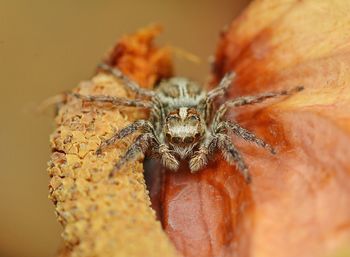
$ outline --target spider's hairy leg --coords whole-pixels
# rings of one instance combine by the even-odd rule
[[[231,131],[237,136],[242,138],[247,141],[254,143],[259,146],[264,148],[269,151],[273,154],[277,154],[275,150],[271,145],[267,143],[252,132],[242,127],[237,123],[232,121],[223,121],[218,124],[216,130],[220,133],[224,133],[226,130],[227,132]]]
[[[253,104],[260,103],[268,99],[277,97],[291,95],[300,91],[304,89],[304,87],[303,86],[299,86],[288,90],[284,90],[277,92],[272,92],[264,93],[254,96],[246,96],[240,97],[230,100],[227,101],[220,106],[214,118],[215,122],[216,122],[220,121],[223,116],[226,112],[228,107],[238,107],[240,106]]]
[[[267,99],[276,97],[283,96],[291,95],[300,91],[304,89],[304,87],[300,86],[288,90],[284,90],[277,92],[269,92],[260,94],[255,96],[251,96],[239,97],[230,101],[226,102],[226,105],[232,107],[237,107],[245,105],[254,104],[262,102]]]
[[[108,139],[102,142],[100,146],[96,151],[96,154],[101,154],[103,149],[113,144],[119,139],[121,139],[133,133],[142,128],[144,131],[153,132],[154,132],[154,130],[153,126],[149,121],[145,120],[137,120],[120,130],[114,135]]]
[[[205,110],[206,120],[209,122],[211,115],[211,113],[212,103],[215,98],[219,96],[223,96],[228,88],[232,83],[236,75],[234,72],[227,72],[221,80],[217,87],[213,88],[212,90],[207,93],[207,97],[205,103]]]
[[[228,88],[232,83],[236,75],[233,71],[226,73],[222,79],[221,80],[217,87],[208,92],[207,97],[208,101],[212,101],[215,97],[220,96],[221,96],[225,93]]]
[[[248,168],[239,152],[233,144],[228,136],[224,134],[219,133],[217,134],[218,142],[217,142],[219,149],[220,149],[225,160],[231,165],[236,164],[236,166],[243,176],[247,183],[251,182],[251,177],[249,173]]]
[[[139,154],[144,154],[150,146],[155,139],[152,133],[146,133],[138,136],[123,156],[122,156],[114,167],[114,168],[109,175],[109,177],[113,177],[116,172],[127,162],[132,160]]]
[[[88,101],[102,103],[110,103],[117,106],[142,107],[140,108],[152,108],[152,102],[150,101],[135,99],[131,99],[121,98],[109,96],[101,95],[95,96],[83,95],[76,93],[71,93],[72,96],[76,97],[85,101]]]
[[[134,92],[140,95],[147,96],[155,96],[155,94],[153,91],[142,88],[135,82],[131,80],[120,70],[116,68],[110,66],[104,63],[102,63],[98,65],[98,69],[99,68],[110,73],[114,76],[122,81],[125,85],[127,87]]]
[[[179,167],[179,163],[178,161],[171,152],[171,151],[167,145],[165,144],[160,144],[158,147],[157,153],[160,155],[161,162],[163,166],[164,166],[170,170],[175,171],[177,171]]]

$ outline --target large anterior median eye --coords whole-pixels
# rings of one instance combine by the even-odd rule
[[[172,137],[171,141],[173,141],[171,142],[177,144],[182,142],[180,141],[182,141],[180,137]]]
[[[193,143],[194,142],[194,138],[190,136],[189,137],[185,137],[184,142],[185,143]]]

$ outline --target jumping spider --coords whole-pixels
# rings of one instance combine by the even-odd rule
[[[110,176],[113,176],[118,169],[127,162],[133,160],[139,153],[148,153],[152,156],[160,159],[165,168],[175,171],[179,168],[179,160],[188,160],[190,171],[194,173],[206,166],[209,158],[217,149],[221,152],[225,160],[231,165],[236,164],[246,181],[251,181],[248,169],[240,153],[231,141],[229,133],[233,133],[237,136],[256,144],[275,154],[275,150],[266,142],[234,121],[225,120],[224,116],[228,108],[258,103],[270,98],[285,95],[289,95],[302,90],[304,87],[296,87],[290,90],[266,93],[254,96],[244,96],[229,100],[223,103],[214,114],[213,109],[213,102],[216,97],[223,96],[235,77],[233,72],[228,73],[223,77],[218,86],[208,92],[204,91],[198,84],[185,78],[179,77],[174,77],[160,83],[154,91],[143,89],[124,75],[121,71],[102,63],[99,67],[103,70],[112,74],[119,79],[131,90],[139,95],[147,98],[147,100],[118,98],[109,96],[85,96],[78,94],[73,95],[87,101],[112,103],[113,105],[139,107],[150,110],[150,120],[138,120],[122,129],[101,144],[96,153],[101,154],[102,150],[108,146],[113,144],[118,140],[130,135],[137,131],[142,131],[116,165]]]

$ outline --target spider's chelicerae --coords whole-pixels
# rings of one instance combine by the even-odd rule
[[[208,92],[193,81],[180,77],[174,77],[160,83],[154,91],[141,88],[134,82],[129,79],[118,69],[103,64],[99,67],[105,71],[109,72],[122,81],[124,85],[145,99],[127,99],[108,96],[85,96],[78,94],[73,95],[84,100],[98,102],[107,102],[116,105],[138,107],[150,110],[150,120],[138,120],[122,129],[110,138],[102,143],[98,149],[97,154],[101,153],[104,148],[137,131],[142,132],[134,141],[115,166],[111,176],[125,163],[132,160],[140,153],[147,153],[152,156],[160,159],[162,164],[167,168],[174,171],[178,169],[180,160],[188,160],[190,172],[196,172],[206,166],[211,156],[217,151],[221,152],[225,160],[231,165],[235,164],[246,180],[251,181],[248,169],[240,153],[232,142],[229,133],[233,134],[266,149],[274,154],[275,150],[266,142],[234,121],[225,120],[224,116],[228,108],[237,107],[245,105],[259,103],[267,99],[283,95],[290,95],[303,89],[303,87],[296,87],[290,90],[265,93],[254,96],[244,96],[226,101],[213,113],[213,102],[215,98],[223,96],[235,77],[234,73],[228,73],[223,77],[218,86]]]

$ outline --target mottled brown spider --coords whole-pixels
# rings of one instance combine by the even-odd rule
[[[138,120],[122,129],[110,138],[102,143],[96,152],[100,155],[104,148],[113,144],[118,140],[128,136],[137,131],[142,132],[134,141],[116,165],[110,175],[112,176],[123,165],[141,153],[147,153],[151,156],[160,159],[162,164],[170,170],[175,171],[179,168],[179,160],[187,160],[192,173],[196,172],[207,165],[209,159],[217,150],[221,152],[225,160],[231,165],[236,164],[238,169],[243,175],[247,182],[251,181],[248,169],[240,153],[232,142],[229,133],[233,134],[266,149],[275,155],[275,150],[266,142],[234,121],[225,120],[224,116],[228,108],[238,107],[245,105],[259,103],[267,99],[284,95],[289,95],[302,90],[304,87],[296,87],[290,90],[266,93],[254,96],[245,96],[226,101],[213,113],[213,103],[214,99],[223,95],[232,83],[235,76],[232,72],[225,74],[218,86],[208,92],[204,91],[197,83],[182,77],[174,77],[161,82],[154,91],[141,88],[134,82],[129,79],[119,70],[104,64],[100,64],[101,69],[112,74],[123,82],[123,84],[138,95],[147,99],[127,99],[108,96],[86,96],[78,94],[73,95],[84,100],[99,102],[107,102],[116,105],[146,108],[150,110],[150,120]]]

